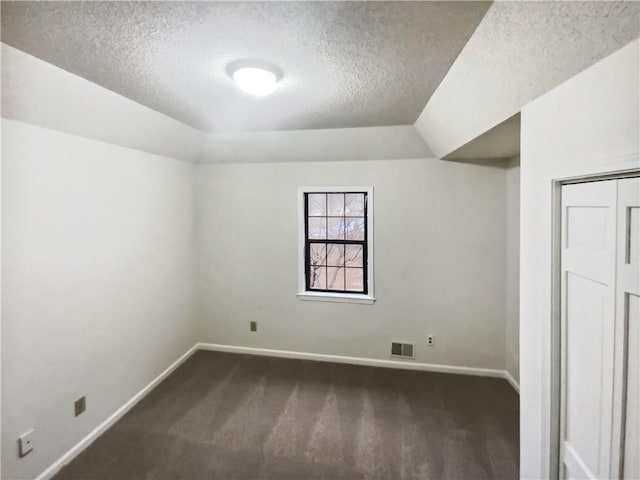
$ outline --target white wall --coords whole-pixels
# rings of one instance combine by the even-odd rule
[[[193,168],[191,164],[9,120],[2,120],[2,268],[2,463],[3,479],[34,478],[178,358],[196,341],[192,311],[193,261]],[[35,428],[33,452],[19,460],[17,453],[17,436],[30,428]],[[87,412],[74,419],[73,401],[83,395],[87,397]]]
[[[160,155],[192,160],[198,159],[202,151],[204,140],[204,133],[87,80],[5,44],[1,44],[2,76],[2,113],[3,117],[132,148]]]
[[[636,40],[624,48],[599,62],[525,107],[522,112],[521,163],[521,304],[520,308],[521,386],[521,478],[544,478],[548,476],[550,415],[551,295],[552,221],[551,188],[552,180],[566,177],[608,172],[640,167],[639,76],[640,41]]]
[[[205,146],[200,162],[205,163],[232,163],[247,162],[252,163],[366,160],[420,158],[433,156],[422,138],[411,124],[395,126],[302,130],[256,131],[229,133],[212,133],[206,136]]]
[[[436,156],[442,158],[476,138],[519,112],[523,106],[637,37],[640,33],[640,6],[638,2],[580,1],[495,1],[492,5],[434,93],[416,122],[416,127]]]
[[[505,361],[506,371],[519,383],[519,271],[520,249],[520,156],[510,159],[506,172],[506,292]]]
[[[196,180],[199,310],[202,341],[217,343],[389,360],[391,340],[416,341],[416,360],[425,363],[504,369],[505,283],[505,169],[428,159],[414,160],[313,163],[231,164],[197,165]],[[373,185],[375,198],[375,305],[358,305],[301,301],[297,299],[297,188],[299,186]],[[426,334],[435,334],[436,348],[426,347]],[[258,320],[258,333],[249,332],[249,320]]]

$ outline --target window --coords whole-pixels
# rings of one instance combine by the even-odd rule
[[[358,303],[373,303],[372,288],[371,233],[372,187],[364,188],[307,188],[300,189],[301,276],[299,297],[306,300],[345,301],[354,301]]]

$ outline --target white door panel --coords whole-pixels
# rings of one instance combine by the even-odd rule
[[[640,421],[640,403],[639,399],[640,371],[640,296],[634,295],[627,295],[628,347],[627,380],[625,412],[626,416],[624,442],[624,454],[622,463],[623,479],[640,479],[640,443],[639,439]]]
[[[608,285],[613,285],[615,281],[615,257],[617,180],[596,182],[564,186],[562,191],[563,217],[563,247],[562,256],[563,270],[569,270]]]
[[[561,452],[562,472],[565,478],[608,478],[610,466],[610,447],[612,431],[611,414],[613,398],[614,327],[617,181],[607,181],[564,186],[562,194],[562,301],[562,331]]]
[[[640,264],[640,240],[640,206],[626,206],[627,210],[628,231],[627,233],[628,243],[625,247],[627,249],[625,263],[631,264],[636,266]]]
[[[560,477],[568,479],[620,478],[627,480],[640,480],[640,178],[623,179],[570,185],[562,187],[561,318],[561,342]]]
[[[600,431],[602,427],[602,396],[592,394],[600,391],[603,380],[604,351],[607,347],[605,340],[608,320],[605,309],[608,293],[608,286],[574,274],[567,271],[566,288],[567,318],[567,349],[565,374],[566,382],[566,426],[565,441],[570,444],[591,472],[599,472],[600,450]]]
[[[622,448],[612,450],[612,476],[636,480],[640,479],[640,444],[639,440],[640,420],[639,388],[640,378],[639,356],[640,342],[640,178],[631,178],[618,181],[618,189],[617,222],[618,226],[617,243],[616,314],[616,405],[620,408],[614,408],[614,424],[617,428],[616,435],[621,438]]]

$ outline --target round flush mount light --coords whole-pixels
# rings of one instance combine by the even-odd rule
[[[257,96],[263,96],[272,92],[275,88],[277,83],[280,79],[281,75],[280,71],[276,68],[263,62],[247,61],[239,61],[229,65],[228,72],[240,89],[247,93]]]
[[[233,78],[239,87],[239,88],[248,93],[259,96],[263,96],[271,92],[275,88],[277,81],[276,75],[272,72],[259,68],[245,67],[247,68],[240,68],[233,73]]]

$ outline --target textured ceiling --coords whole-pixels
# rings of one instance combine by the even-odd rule
[[[440,157],[447,155],[520,111],[523,106],[607,56],[627,45],[640,35],[640,2],[600,1],[500,1],[493,4],[432,97],[415,125],[434,153]]]
[[[192,126],[209,131],[333,128],[409,124],[414,122],[486,12],[490,2],[92,2],[11,2],[2,1],[2,41]],[[274,94],[259,99],[237,91],[225,70],[230,61],[252,58],[275,63],[285,74]]]
[[[520,154],[520,131],[521,127],[520,112],[475,138],[471,141],[443,158],[447,160],[469,160],[492,159],[509,159]]]

